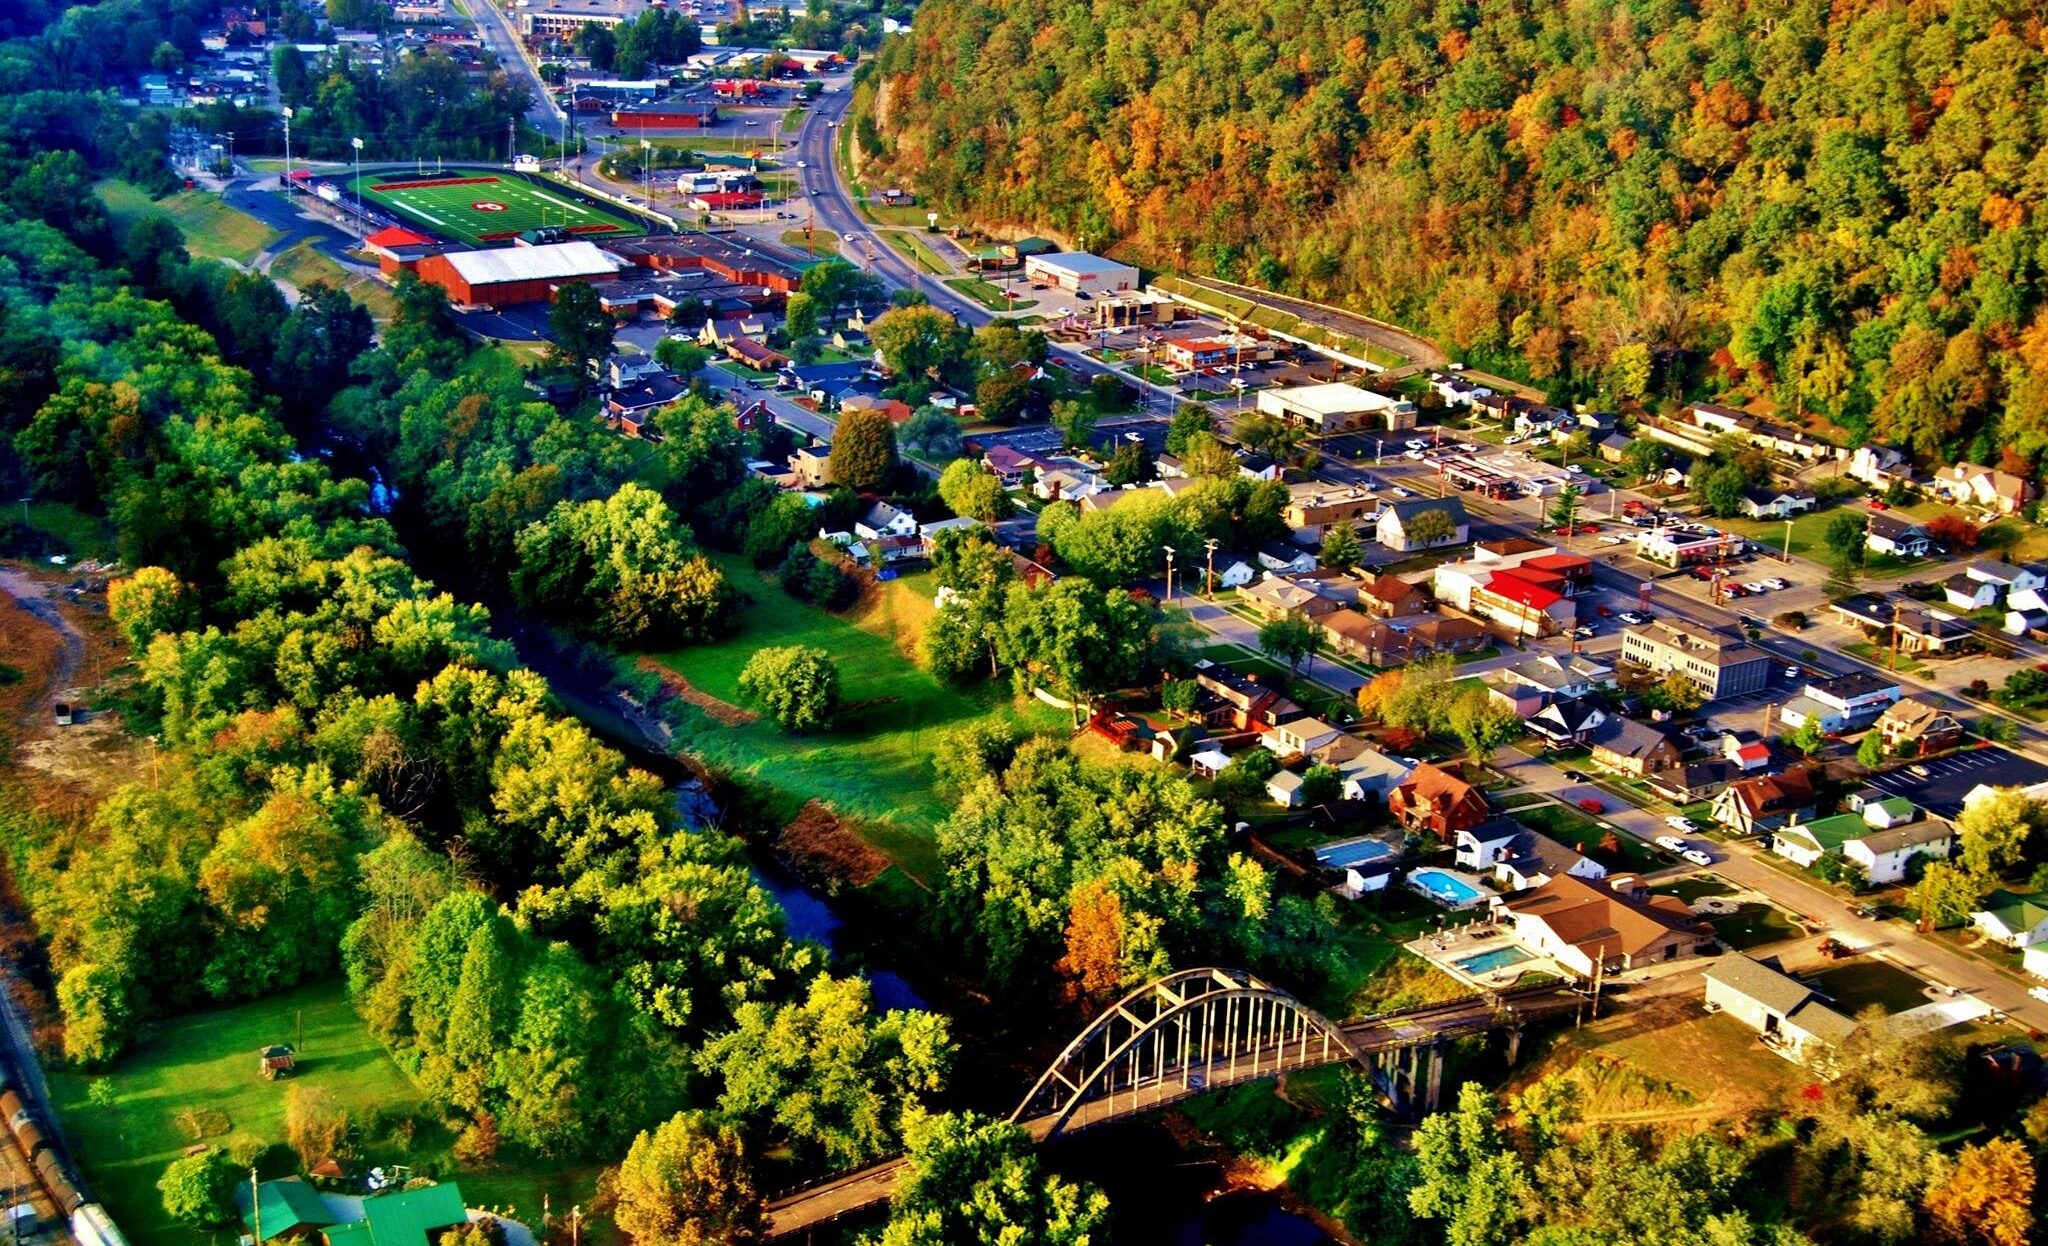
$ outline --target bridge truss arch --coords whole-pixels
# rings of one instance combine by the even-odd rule
[[[1282,990],[1242,970],[1212,967],[1181,971],[1139,987],[1105,1010],[1062,1051],[1011,1115],[1010,1120],[1029,1126],[1040,1139],[1140,1112],[1207,1090],[1337,1061],[1359,1062],[1359,1053],[1336,1025]]]

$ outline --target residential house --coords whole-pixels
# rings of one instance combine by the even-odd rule
[[[1893,483],[1912,484],[1914,471],[1908,455],[1892,447],[1874,444],[1867,444],[1855,449],[1845,473],[1879,490],[1888,489]]]
[[[1589,734],[1604,724],[1610,716],[1608,710],[1597,697],[1556,697],[1524,719],[1528,730],[1542,737],[1555,747],[1570,747],[1584,742]]]
[[[1949,712],[1914,698],[1904,698],[1891,706],[1879,717],[1875,726],[1888,754],[1922,756],[1953,748],[1961,742],[1964,732],[1962,722]]]
[[[1766,1043],[1799,1063],[1818,1058],[1845,1043],[1857,1026],[1852,1019],[1830,1006],[1831,1001],[1813,988],[1743,954],[1731,951],[1715,961],[1705,972],[1707,1009],[1732,1017],[1761,1035]]]
[[[1667,617],[1630,628],[1623,633],[1622,658],[1660,674],[1676,673],[1700,687],[1709,701],[1763,689],[1768,685],[1773,658],[1744,641]]]
[[[1565,873],[1556,875],[1537,888],[1496,901],[1498,913],[1512,926],[1516,941],[1582,979],[1592,978],[1598,970],[1610,973],[1670,960],[1695,952],[1712,942],[1711,932],[1694,918],[1684,901],[1669,895],[1645,899]]]
[[[1769,742],[1754,732],[1725,732],[1720,738],[1722,757],[1739,773],[1746,774],[1768,767],[1774,760],[1773,750]]]
[[[1204,721],[1243,730],[1260,730],[1302,715],[1303,711],[1271,686],[1261,683],[1257,674],[1239,672],[1217,663],[1205,661],[1197,664],[1195,678],[1200,689],[1215,701],[1203,714]]]
[[[1299,539],[1320,540],[1330,527],[1341,525],[1356,529],[1363,525],[1376,523],[1386,504],[1375,494],[1358,487],[1338,485],[1325,481],[1318,480],[1289,485],[1289,500],[1283,518]]]
[[[1817,722],[1821,731],[1831,734],[1858,729],[1873,722],[1903,695],[1897,680],[1873,672],[1860,671],[1808,683],[1802,694],[1786,702],[1779,710],[1778,717],[1784,725],[1795,730],[1801,728],[1809,721]]]
[[[1292,616],[1315,618],[1343,609],[1341,603],[1325,597],[1314,590],[1269,572],[1261,579],[1239,589],[1239,599],[1268,619]]]
[[[1229,589],[1240,588],[1255,581],[1261,574],[1250,560],[1232,555],[1225,555],[1217,557],[1215,565],[1215,587]]]
[[[1407,499],[1386,505],[1379,513],[1377,537],[1380,544],[1391,550],[1405,552],[1463,543],[1469,539],[1469,521],[1460,498],[1448,497]],[[1424,514],[1443,513],[1449,520],[1448,533],[1431,540],[1411,539],[1407,532]]]
[[[364,1196],[319,1192],[296,1177],[260,1183],[252,1199],[247,1183],[241,1183],[235,1191],[236,1206],[253,1239],[260,1227],[261,1242],[323,1240],[326,1246],[434,1246],[446,1231],[473,1221],[486,1222],[498,1240],[506,1240],[508,1228],[532,1239],[523,1228],[484,1212],[467,1210],[457,1184],[446,1182]]]
[[[1567,876],[1595,882],[1606,878],[1609,872],[1606,866],[1555,840],[1531,830],[1524,830],[1510,845],[1509,853],[1493,865],[1493,876],[1496,882],[1514,892],[1541,886],[1558,876]]]
[[[998,445],[988,450],[982,457],[982,464],[997,477],[1005,489],[1020,487],[1035,475],[1043,462],[1035,456],[1006,445]]]
[[[2038,565],[2015,566],[1998,560],[1980,559],[1967,564],[1963,570],[1968,577],[1998,586],[2002,596],[2009,593],[2036,591],[2048,586],[2048,570]]]
[[[1376,618],[1390,618],[1427,613],[1431,605],[1431,597],[1418,585],[1408,583],[1389,573],[1380,573],[1367,576],[1362,579],[1359,601],[1360,609]]]
[[[1501,816],[1489,818],[1473,826],[1457,831],[1452,845],[1455,849],[1454,862],[1459,868],[1476,872],[1490,872],[1495,864],[1511,855],[1513,842],[1527,829],[1511,817]]]
[[[1490,812],[1485,795],[1479,789],[1433,764],[1423,763],[1389,795],[1388,808],[1399,823],[1411,830],[1434,835],[1441,843],[1452,844],[1458,831],[1478,825]]]
[[[882,413],[892,424],[899,425],[908,422],[914,410],[901,400],[866,394],[856,394],[842,400],[839,405],[843,415],[861,411],[872,411]]]
[[[2016,512],[2035,496],[2033,486],[2021,476],[1968,462],[1936,468],[1932,483],[1937,494],[1957,503],[1982,507],[2008,515]]]
[[[1528,719],[1548,703],[1550,696],[1543,688],[1518,679],[1508,670],[1496,669],[1482,673],[1479,679],[1487,687],[1490,699],[1520,718]]]
[[[1325,631],[1338,651],[1379,666],[1395,665],[1437,653],[1461,654],[1486,649],[1492,638],[1484,627],[1468,619],[1454,618],[1415,617],[1386,621],[1367,621],[1371,626],[1361,628],[1336,614],[1324,617]],[[1339,636],[1331,623],[1345,624],[1344,634]]]
[[[1610,464],[1618,465],[1623,462],[1633,439],[1619,432],[1611,432],[1596,441],[1596,448],[1602,460]]]
[[[1446,407],[1471,407],[1477,399],[1492,396],[1496,391],[1485,385],[1474,381],[1456,372],[1437,371],[1431,374],[1431,387],[1443,401]]]
[[[980,521],[967,517],[957,516],[916,525],[916,534],[924,547],[925,556],[929,557],[936,552],[939,539],[943,533],[950,531],[975,532],[984,528]]]
[[[1094,471],[1078,463],[1067,461],[1054,466],[1041,467],[1032,488],[1034,495],[1044,500],[1080,501],[1109,487]]]
[[[1814,812],[1815,795],[1810,772],[1804,768],[1795,768],[1776,775],[1764,775],[1733,781],[1715,798],[1711,815],[1715,821],[1736,834],[1745,836],[1774,831],[1797,819],[1810,818]]]
[[[1271,727],[1262,735],[1260,743],[1280,758],[1311,754],[1349,736],[1343,730],[1317,718],[1304,716]]]
[[[1964,610],[1973,610],[1995,606],[2001,597],[1998,584],[1974,578],[1965,573],[1959,572],[1946,578],[1942,583],[1945,599],[1948,605]]]
[[[1715,798],[1740,773],[1733,764],[1723,759],[1711,759],[1697,762],[1684,762],[1678,767],[1646,776],[1645,783],[1653,791],[1675,804],[1682,805]]]
[[[1866,547],[1870,552],[1902,558],[1919,558],[1928,556],[1931,551],[1932,542],[1925,530],[1911,521],[1892,513],[1870,513],[1867,518]]]
[[[1638,778],[1678,767],[1683,752],[1672,738],[1659,729],[1626,717],[1615,715],[1584,732],[1583,737],[1591,749],[1591,759],[1596,765]]]
[[[1539,688],[1551,697],[1570,698],[1584,697],[1614,684],[1614,669],[1587,654],[1561,654],[1539,653],[1499,669],[1519,681]]]
[[[1913,858],[1923,856],[1946,860],[1954,850],[1954,831],[1946,821],[1932,818],[1918,818],[1899,825],[1876,827],[1845,842],[1841,848],[1844,860],[1860,868],[1870,885],[1884,885],[1901,882],[1907,878],[1909,864]]]
[[[829,443],[821,442],[811,446],[799,449],[788,458],[788,465],[802,488],[820,488],[831,481],[829,462],[831,448]]]
[[[1414,766],[1390,754],[1367,748],[1336,765],[1341,777],[1343,799],[1351,801],[1377,800],[1384,802],[1395,788],[1406,782],[1415,770]]]
[[[1811,868],[1825,856],[1839,855],[1843,844],[1866,830],[1866,824],[1858,813],[1842,813],[1805,822],[1792,823],[1772,832],[1772,852],[1806,868]]]
[[[1256,561],[1264,568],[1275,573],[1302,573],[1314,571],[1317,567],[1317,559],[1313,552],[1291,544],[1275,541],[1268,541],[1255,552]]]
[[[725,354],[734,361],[760,372],[776,372],[789,365],[790,361],[787,356],[754,339],[741,337],[731,340],[724,346]]]
[[[2048,633],[2048,608],[2007,610],[2001,629],[2011,636],[2034,636],[2038,638]]]
[[[1275,773],[1268,779],[1265,787],[1269,797],[1274,803],[1286,808],[1296,808],[1302,804],[1301,786],[1303,777],[1283,768]]]
[[[1270,455],[1240,451],[1237,456],[1239,475],[1260,481],[1278,481],[1284,472],[1280,463]]]
[[[1739,507],[1744,516],[1754,519],[1783,519],[1812,510],[1817,504],[1817,497],[1812,491],[1801,489],[1787,489],[1772,486],[1751,488],[1744,492]]]
[[[1969,621],[1937,609],[1903,611],[1892,627],[1899,652],[1909,655],[1937,654],[1960,650],[1973,641],[1975,630]]]
[[[2014,949],[2022,949],[2048,943],[2048,895],[2033,893],[2018,893],[2001,889],[1992,892],[1971,915],[1972,926],[2003,946]]]
[[[914,515],[877,499],[854,521],[853,531],[860,540],[875,541],[890,537],[917,536],[919,526]]]

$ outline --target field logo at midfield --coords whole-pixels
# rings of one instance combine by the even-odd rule
[[[470,205],[473,211],[497,213],[507,211],[508,207],[506,204],[494,201],[476,201]]]

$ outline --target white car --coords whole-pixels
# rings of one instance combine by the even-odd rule
[[[1403,457],[1410,460],[1420,461],[1424,459],[1425,455],[1423,451],[1416,449],[1410,449],[1405,451]]]
[[[1788,582],[1781,578],[1773,577],[1760,582],[1773,591],[1783,591],[1789,587]]]
[[[1609,535],[1599,538],[1599,543],[1603,545],[1620,545],[1628,543],[1625,537]]]
[[[1696,848],[1686,848],[1679,855],[1685,860],[1695,865],[1704,867],[1713,865],[1713,859],[1706,851]]]
[[[1673,853],[1683,853],[1688,847],[1686,840],[1674,835],[1658,836],[1653,842],[1658,847]]]
[[[1400,498],[1408,498],[1413,496],[1413,492],[1403,487],[1395,486],[1388,491],[1393,495]]]
[[[1508,445],[1518,445],[1528,440],[1527,436],[1521,434],[1509,435],[1505,440],[1503,444]]]
[[[1664,820],[1665,824],[1674,830],[1683,833],[1690,834],[1698,831],[1699,827],[1693,820],[1682,815],[1668,815]]]
[[[807,168],[807,163],[800,159],[797,163],[797,168],[801,170]]]
[[[856,235],[852,233],[847,233],[843,235],[844,241],[851,243],[857,241]]]
[[[1752,594],[1759,595],[1769,591],[1768,586],[1761,582],[1747,582],[1742,585],[1745,591]]]

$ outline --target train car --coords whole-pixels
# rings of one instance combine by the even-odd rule
[[[71,1220],[73,1234],[80,1246],[129,1246],[127,1240],[107,1213],[97,1203],[85,1203],[72,1213]]]
[[[25,1109],[26,1104],[17,1092],[10,1088],[0,1092],[0,1120],[11,1124]]]
[[[54,1151],[45,1148],[36,1158],[35,1165],[38,1176],[62,1215],[68,1218],[85,1202],[82,1196],[65,1172]]]
[[[25,1109],[10,1119],[10,1126],[25,1159],[33,1161],[40,1152],[47,1150],[48,1143],[44,1134],[32,1113]]]

